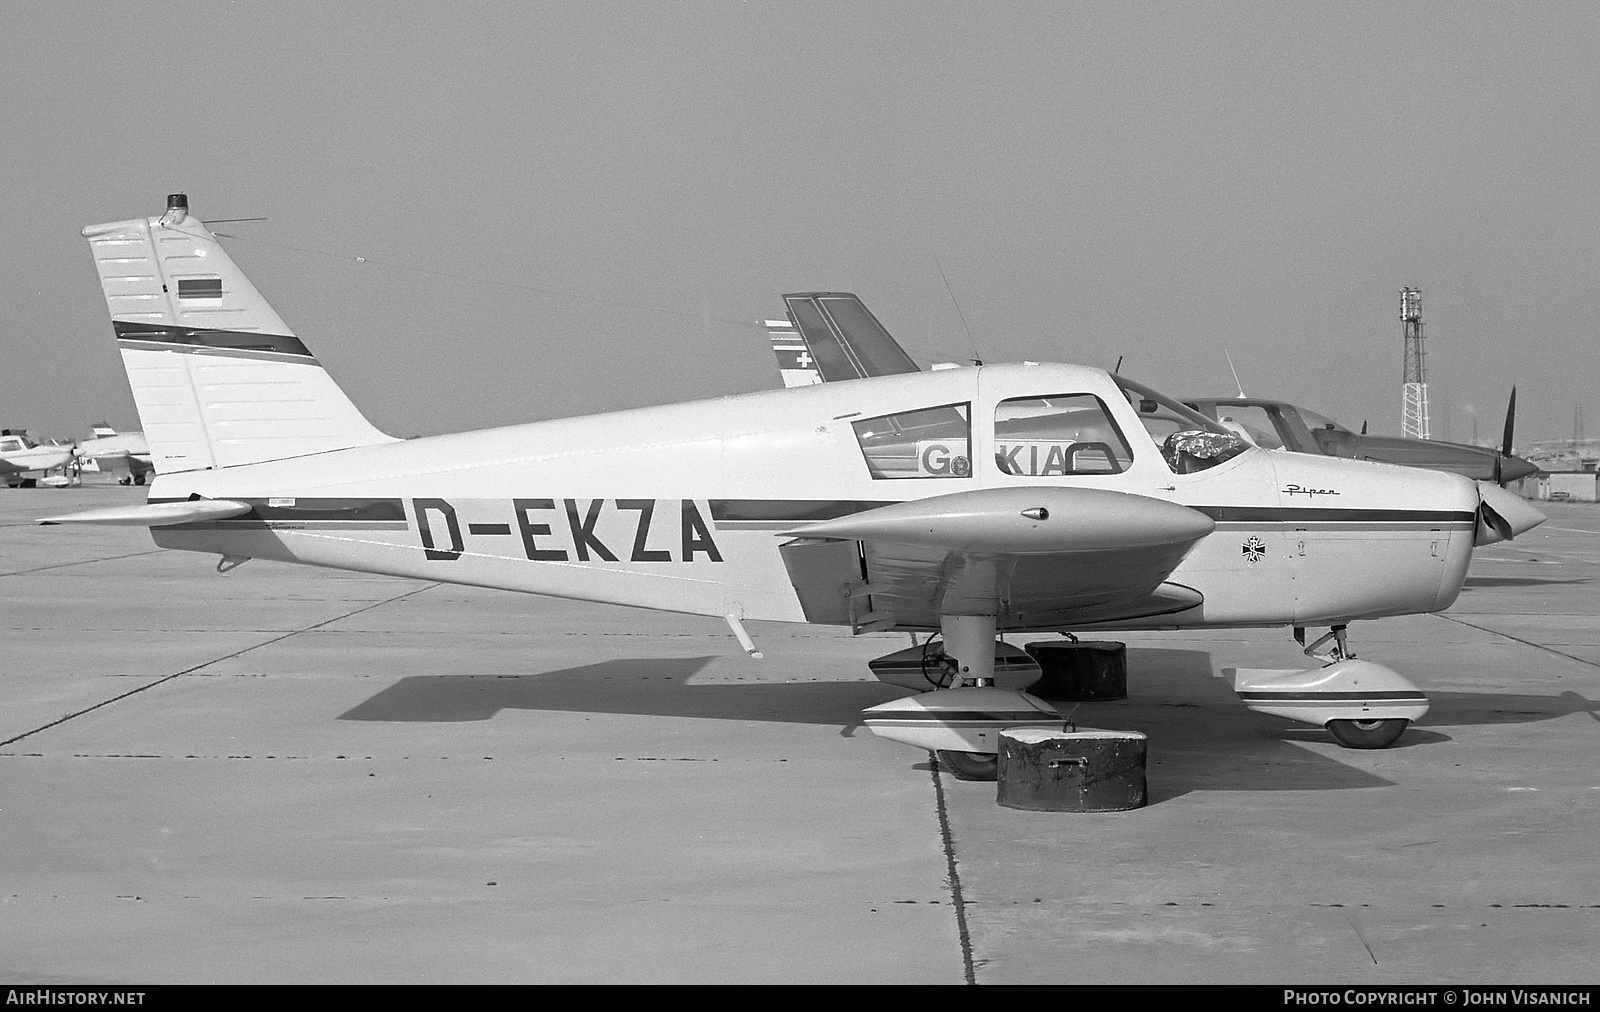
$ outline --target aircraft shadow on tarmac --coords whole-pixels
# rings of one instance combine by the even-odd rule
[[[1578,713],[1585,714],[1600,723],[1600,701],[1590,700],[1570,689],[1555,696],[1511,693],[1436,692],[1425,689],[1431,702],[1430,712],[1423,720],[1423,730],[1432,725],[1488,725],[1550,720]]]
[[[689,684],[714,657],[628,658],[539,673],[407,676],[342,714],[338,719],[383,722],[445,722],[489,720],[504,709],[623,714],[834,725],[847,737],[862,732],[860,710],[905,694],[905,690],[877,682],[731,683]],[[1246,711],[1223,681],[1212,677],[1210,654],[1197,651],[1140,649],[1129,652],[1134,698],[1120,701],[1061,705],[1079,727],[1140,730],[1150,736],[1153,802],[1200,790],[1319,790],[1385,786],[1391,782],[1351,768],[1282,739],[1282,722]],[[907,763],[918,763],[916,752],[907,751]]]
[[[385,722],[462,722],[487,720],[508,709],[836,725],[846,737],[861,731],[861,709],[905,694],[904,690],[873,681],[689,684],[714,657],[628,658],[545,672],[406,676],[338,717],[342,720]],[[1151,802],[1167,800],[1195,791],[1342,790],[1390,786],[1394,783],[1297,743],[1330,742],[1327,732],[1248,711],[1223,679],[1213,677],[1212,655],[1203,651],[1137,648],[1128,650],[1130,697],[1125,700],[1058,704],[1076,726],[1140,731],[1148,735]],[[1433,708],[1423,726],[1411,728],[1395,747],[1419,747],[1451,739],[1429,725],[1498,724],[1552,719],[1583,712],[1600,722],[1600,704],[1571,691],[1555,696],[1506,693],[1433,692]]]

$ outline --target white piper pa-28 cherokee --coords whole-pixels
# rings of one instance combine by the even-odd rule
[[[146,505],[97,510],[40,521],[149,525],[157,546],[220,555],[219,570],[259,558],[725,618],[746,650],[757,656],[742,620],[776,620],[943,634],[936,689],[869,709],[866,722],[880,735],[935,751],[958,776],[992,777],[999,729],[1063,724],[1051,704],[993,682],[999,632],[1290,626],[1329,626],[1334,645],[1311,670],[1238,671],[1234,685],[1251,708],[1323,725],[1350,747],[1384,747],[1427,710],[1426,697],[1393,670],[1349,657],[1343,629],[1354,620],[1442,610],[1458,597],[1474,547],[1512,537],[1545,519],[1514,495],[1452,474],[1259,449],[1156,391],[1092,367],[1022,363],[886,376],[401,441],[372,428],[177,194],[164,215],[85,228],[157,474]]]

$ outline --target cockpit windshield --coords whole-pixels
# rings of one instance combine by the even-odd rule
[[[1342,432],[1350,432],[1344,426],[1326,417],[1302,407],[1295,407],[1308,429],[1315,430],[1321,429]]]
[[[1161,449],[1162,457],[1174,473],[1191,473],[1213,467],[1249,449],[1249,444],[1225,427],[1194,410],[1143,385],[1120,376],[1113,376],[1149,434]]]

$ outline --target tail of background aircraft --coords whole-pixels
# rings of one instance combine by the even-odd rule
[[[856,295],[849,293],[798,293],[784,296],[790,327],[779,321],[765,321],[786,387],[887,375],[918,372],[919,368]]]
[[[781,376],[786,388],[819,384],[823,380],[816,366],[815,359],[792,320],[764,320],[774,353],[778,360]]]
[[[174,193],[163,216],[90,226],[82,231],[90,243],[121,353],[156,470],[161,473],[217,468],[395,441],[372,426],[242,273],[202,222],[189,214],[186,195]]]

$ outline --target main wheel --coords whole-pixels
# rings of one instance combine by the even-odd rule
[[[142,474],[132,476],[132,481],[134,485],[142,486],[146,484],[146,477]]]
[[[1409,721],[1405,719],[1390,718],[1367,720],[1332,720],[1327,722],[1326,728],[1343,747],[1358,749],[1383,749],[1395,742],[1408,726]]]
[[[995,781],[997,777],[998,755],[993,753],[978,753],[944,750],[938,750],[936,755],[941,764],[958,779],[972,781]]]

